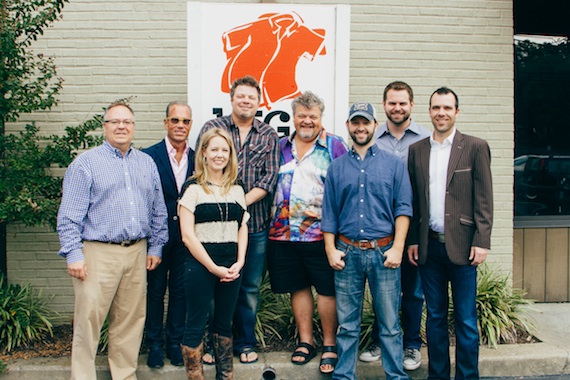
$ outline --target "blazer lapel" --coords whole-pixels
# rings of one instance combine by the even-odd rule
[[[173,188],[177,190],[176,182],[172,168],[170,164],[170,160],[166,146],[166,144],[163,139],[160,147],[160,151],[158,156],[160,164],[166,172],[170,181]]]
[[[457,130],[452,144],[448,166],[446,188],[448,187],[451,181],[453,175],[456,169],[464,149],[465,145],[465,141],[463,135]]]
[[[429,170],[430,154],[431,148],[430,139],[428,138],[423,142],[420,151],[419,149],[420,157],[420,161],[422,176],[423,183],[428,184],[426,187],[426,196],[429,189]]]

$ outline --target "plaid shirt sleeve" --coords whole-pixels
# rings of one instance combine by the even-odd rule
[[[278,135],[272,130],[273,133],[268,133],[263,139],[265,144],[270,147],[265,162],[265,167],[262,175],[260,176],[253,182],[252,187],[260,188],[270,193],[274,192],[277,182],[279,168],[280,152]]]

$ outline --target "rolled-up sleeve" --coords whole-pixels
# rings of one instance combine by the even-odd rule
[[[335,177],[334,168],[334,161],[329,168],[326,175],[322,212],[321,231],[331,233],[336,235],[339,227],[338,222],[339,206],[337,200],[334,184]]]

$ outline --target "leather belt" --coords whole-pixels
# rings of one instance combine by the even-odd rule
[[[124,240],[120,242],[117,242],[93,241],[96,242],[105,244],[118,245],[119,245],[122,247],[129,247],[137,243],[143,239],[136,239],[134,240]]]
[[[440,243],[445,243],[445,234],[436,232],[430,229],[428,235],[430,239],[436,240]]]
[[[347,237],[341,234],[340,233],[338,237],[340,241],[341,241],[352,246],[357,247],[361,249],[373,249],[378,247],[382,247],[387,245],[393,241],[393,236],[388,236],[380,239],[374,240],[354,240]]]

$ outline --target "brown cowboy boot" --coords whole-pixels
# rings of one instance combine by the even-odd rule
[[[188,379],[193,380],[204,380],[204,376],[202,360],[202,342],[198,347],[194,348],[188,347],[189,346],[180,345],[182,354],[187,376]]]
[[[232,338],[228,337],[219,336],[218,334],[214,334],[214,348],[216,359],[216,380],[231,380],[234,378],[233,367],[233,343]]]

